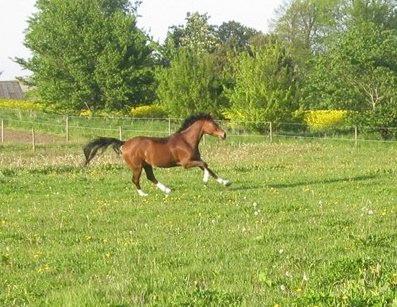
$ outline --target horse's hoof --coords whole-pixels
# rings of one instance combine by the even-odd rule
[[[144,197],[145,197],[149,195],[141,190],[137,190],[137,191],[139,195],[139,196]]]
[[[227,186],[231,185],[231,182],[229,180],[221,179],[223,178],[219,178],[218,177],[217,182],[225,186]]]

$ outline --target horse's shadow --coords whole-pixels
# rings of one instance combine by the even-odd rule
[[[303,181],[287,183],[265,184],[264,185],[252,184],[248,182],[235,182],[229,189],[234,191],[243,190],[251,190],[267,188],[274,188],[278,189],[300,187],[298,186],[318,185],[329,184],[341,182],[347,182],[345,183],[354,182],[365,181],[374,179],[378,177],[377,175],[370,174],[372,175],[362,175],[350,177],[336,178],[328,178],[324,179]]]

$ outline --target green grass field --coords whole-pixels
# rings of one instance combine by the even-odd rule
[[[86,169],[81,168],[81,148],[71,145],[38,147],[35,154],[26,145],[7,145],[0,148],[0,305],[96,306],[101,305],[124,306],[145,304],[156,305],[218,306],[223,305],[271,306],[346,305],[357,306],[397,304],[397,151],[395,143],[360,143],[357,149],[349,142],[311,141],[287,141],[272,143],[241,144],[229,142],[207,141],[202,150],[204,158],[219,175],[233,181],[233,185],[225,188],[212,181],[204,187],[200,170],[184,170],[179,168],[154,171],[159,179],[174,191],[167,197],[150,185],[146,178],[142,178],[143,189],[150,195],[146,198],[140,198],[132,187],[129,171],[110,150]]]

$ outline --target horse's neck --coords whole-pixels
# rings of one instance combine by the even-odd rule
[[[197,122],[193,124],[188,128],[181,133],[185,136],[185,140],[190,144],[192,148],[197,148],[200,142],[203,135],[202,128],[203,123]]]

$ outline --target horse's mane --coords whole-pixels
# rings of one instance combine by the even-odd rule
[[[213,120],[213,118],[210,114],[204,113],[199,113],[190,116],[185,119],[182,125],[177,131],[177,133],[181,132],[189,127],[194,123],[199,120]]]

